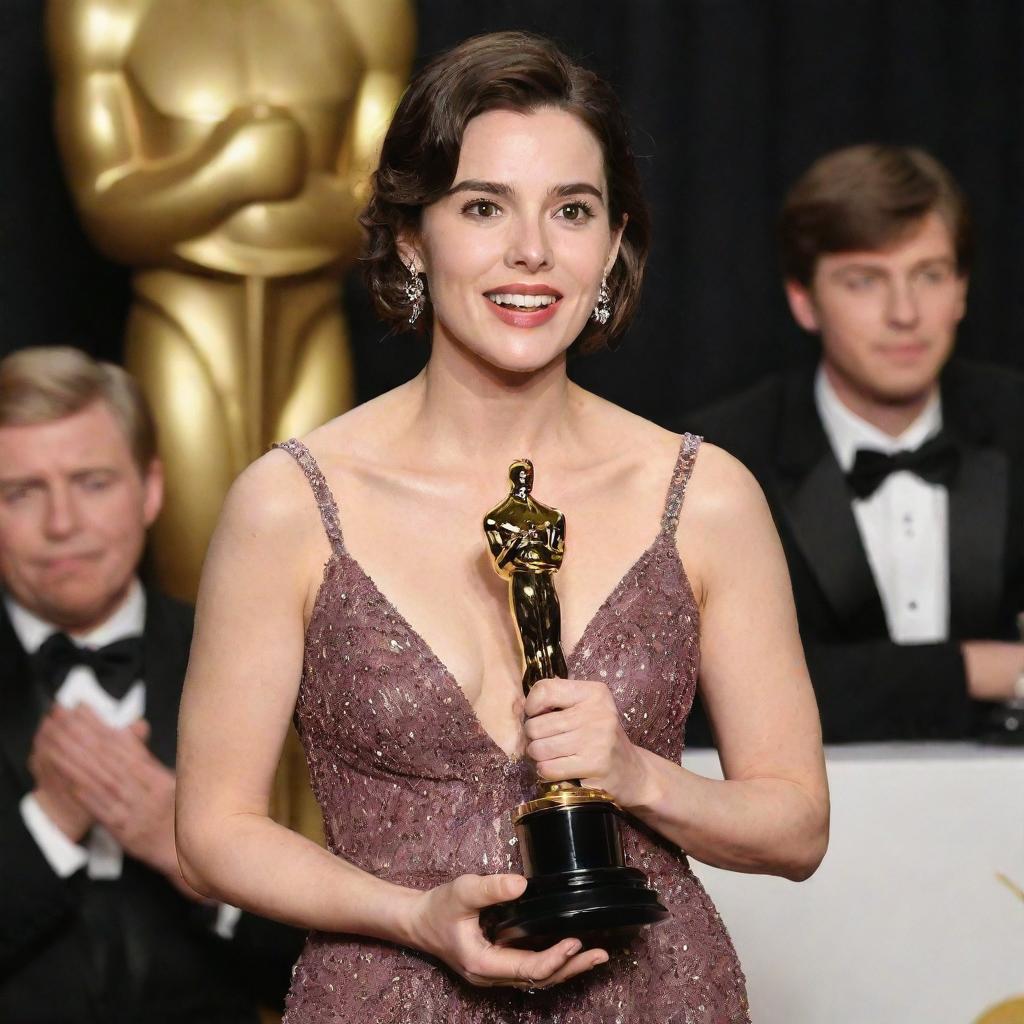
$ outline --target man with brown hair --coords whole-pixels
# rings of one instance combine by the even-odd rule
[[[970,255],[970,225],[966,203],[947,169],[923,150],[864,144],[828,154],[813,165],[793,187],[784,204],[780,228],[786,294],[796,322],[821,338],[819,364],[784,373],[713,409],[687,417],[685,423],[736,455],[754,471],[770,502],[787,554],[805,648],[820,707],[826,741],[964,737],[998,720],[1006,729],[1024,728],[1024,717],[992,713],[1001,702],[1024,697],[1024,653],[1015,620],[1024,607],[1024,380],[1010,372],[950,360],[966,300]],[[701,741],[699,719],[690,738]]]
[[[256,991],[280,1001],[285,989],[289,954],[296,955],[302,940],[290,930],[240,914],[232,908],[205,905],[183,880],[176,857],[173,824],[176,718],[192,629],[192,609],[142,586],[136,574],[147,530],[160,510],[163,484],[152,419],[136,385],[124,371],[69,348],[38,348],[14,353],[0,362],[0,810],[2,895],[0,899],[0,1020],[32,1022],[187,1021],[256,1022]]]

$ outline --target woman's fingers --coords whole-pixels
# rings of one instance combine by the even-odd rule
[[[535,740],[549,737],[562,733],[573,731],[579,723],[575,708],[568,709],[538,714],[534,717],[525,719],[524,731],[528,739]]]
[[[564,732],[541,739],[533,740],[527,745],[526,755],[536,763],[573,755],[579,752],[585,741],[585,735],[578,731]]]
[[[537,761],[536,770],[539,777],[547,782],[555,782],[581,779],[583,764],[581,760],[577,755],[573,755],[558,757]]]
[[[545,679],[539,681],[532,686],[525,702],[524,711],[528,718],[571,707],[585,699],[590,691],[591,683],[584,681],[561,679]]]
[[[559,942],[545,950],[534,952],[496,946],[490,946],[482,955],[477,972],[484,984],[494,986],[538,987],[544,984],[579,952],[582,943],[574,939],[567,939]]]
[[[602,949],[590,949],[572,956],[565,964],[540,984],[531,986],[535,988],[547,988],[564,982],[608,961],[608,954]]]
[[[526,887],[526,880],[522,875],[501,874],[499,875],[463,875],[456,879],[452,885],[452,894],[466,912],[478,911],[494,904],[516,899],[522,894]]]

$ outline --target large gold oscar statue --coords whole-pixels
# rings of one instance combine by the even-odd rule
[[[153,537],[154,570],[165,589],[185,599],[193,599],[205,550],[227,489],[239,471],[275,441],[303,432],[350,407],[353,388],[347,333],[341,310],[340,276],[360,246],[356,216],[379,143],[408,76],[415,39],[411,0],[49,0],[48,32],[56,85],[56,125],[68,182],[86,229],[104,254],[133,267],[135,300],[126,329],[125,360],[154,406],[167,478],[167,500]],[[274,817],[322,840],[319,812],[311,797],[303,758],[293,734],[278,773]]]
[[[346,329],[340,306],[339,275],[358,250],[357,212],[366,176],[408,73],[414,41],[414,18],[407,0],[49,0],[48,30],[56,84],[57,132],[70,187],[86,229],[105,254],[134,268],[135,301],[126,328],[125,364],[140,380],[155,410],[167,475],[167,502],[152,539],[156,573],[166,590],[192,599],[205,550],[226,490],[239,471],[274,441],[304,432],[352,404],[352,376]]]

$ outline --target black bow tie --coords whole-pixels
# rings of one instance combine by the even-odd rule
[[[73,667],[81,664],[91,668],[104,690],[120,701],[140,676],[142,664],[142,637],[130,637],[97,649],[91,649],[78,646],[65,633],[55,633],[44,642],[32,658],[41,680],[51,694],[55,694]]]
[[[858,497],[865,498],[871,495],[891,473],[903,470],[912,472],[929,483],[949,485],[955,478],[960,462],[960,452],[951,439],[942,432],[915,449],[900,451],[890,455],[871,449],[858,449],[853,467],[846,477],[852,489]]]

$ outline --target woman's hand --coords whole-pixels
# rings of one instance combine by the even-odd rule
[[[501,947],[488,942],[480,926],[479,913],[484,907],[518,898],[525,889],[526,881],[522,876],[505,874],[483,876],[466,874],[422,894],[415,904],[409,930],[412,944],[442,961],[471,984],[482,987],[509,986],[525,989],[541,989],[556,985],[607,961],[609,955],[602,949],[590,949],[581,953],[582,944],[577,939],[564,939],[544,951],[535,952]]]
[[[526,753],[536,764],[538,776],[547,781],[578,780],[585,786],[604,790],[626,809],[642,802],[646,779],[646,764],[640,749],[633,745],[622,726],[612,694],[604,683],[586,680],[546,679],[538,682],[532,687],[525,703],[527,746]]]

